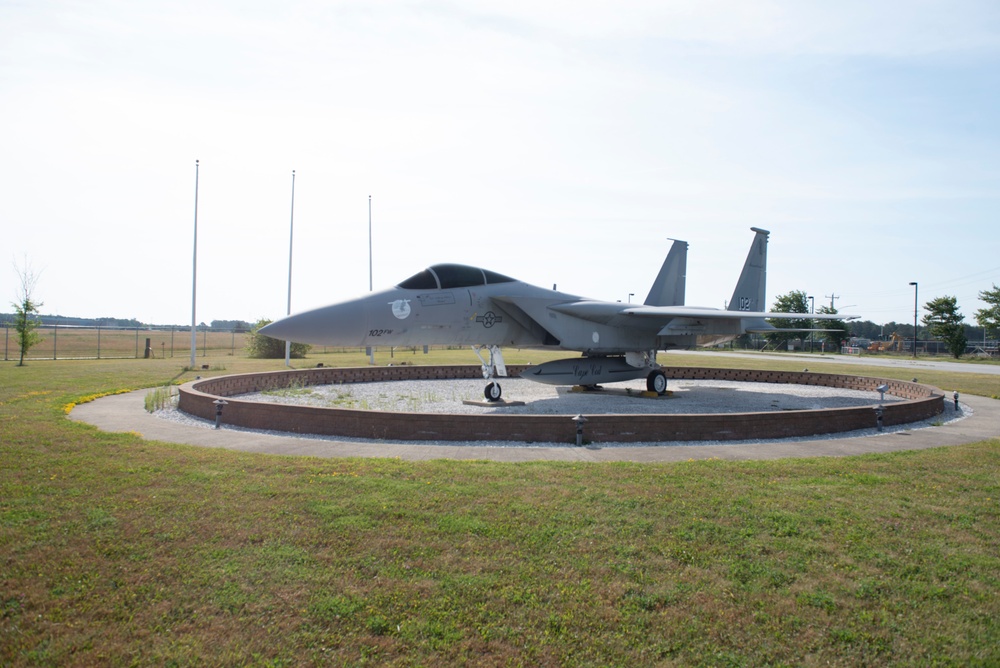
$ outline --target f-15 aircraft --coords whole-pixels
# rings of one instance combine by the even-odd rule
[[[499,401],[503,392],[495,378],[507,375],[500,347],[557,349],[582,352],[583,358],[556,360],[531,367],[522,377],[547,384],[591,386],[646,377],[648,390],[663,394],[668,380],[656,361],[658,350],[725,343],[747,332],[773,332],[776,328],[764,321],[768,318],[803,319],[804,313],[764,313],[768,231],[751,227],[756,234],[727,310],[684,306],[687,243],[675,240],[643,305],[593,300],[531,285],[489,270],[458,264],[436,264],[392,287],[355,299],[287,316],[259,330],[272,338],[308,344],[352,347],[387,346],[470,345],[479,357],[487,384],[484,394],[488,401]],[[851,319],[842,315],[804,315],[812,319]]]

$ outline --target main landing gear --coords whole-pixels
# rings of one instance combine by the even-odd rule
[[[663,371],[659,369],[654,369],[647,377],[647,391],[654,392],[659,395],[663,395],[666,391],[667,387],[667,378]]]
[[[485,399],[490,402],[497,402],[501,401],[502,391],[500,384],[493,380],[494,376],[507,377],[506,367],[499,346],[476,346],[472,348],[482,363],[483,377],[489,381],[485,388],[484,393]],[[489,361],[485,360],[481,352],[484,348],[489,351]]]
[[[649,372],[646,377],[647,390],[661,396],[666,394],[668,384],[666,375],[661,369],[656,360],[657,354],[656,349],[642,352],[626,352],[625,357],[626,361],[632,366],[638,369],[647,368]]]

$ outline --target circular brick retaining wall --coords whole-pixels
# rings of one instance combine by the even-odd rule
[[[411,441],[492,441],[576,443],[576,426],[569,416],[484,414],[471,415],[388,412],[264,403],[229,398],[238,395],[297,386],[404,380],[437,380],[482,378],[480,366],[396,366],[390,367],[324,368],[243,374],[194,381],[180,387],[179,410],[212,421],[216,417],[215,399],[226,398],[222,419],[225,424],[257,429],[345,437]],[[874,407],[863,407],[754,413],[645,415],[599,414],[586,416],[585,438],[589,442],[638,442],[713,441],[786,438],[852,431],[877,426]],[[810,385],[876,392],[879,385],[888,385],[887,393],[905,400],[884,404],[883,425],[890,426],[924,420],[944,412],[944,394],[939,389],[914,382],[835,374],[679,367],[662,367],[669,379],[709,380]],[[509,374],[516,377],[528,366],[508,365]]]

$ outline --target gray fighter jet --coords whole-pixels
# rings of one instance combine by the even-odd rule
[[[597,301],[534,286],[486,269],[456,264],[436,264],[391,288],[348,301],[290,315],[259,330],[269,337],[301,343],[344,347],[450,345],[470,345],[479,357],[487,384],[484,394],[489,401],[500,401],[502,388],[493,378],[507,376],[500,347],[557,349],[582,352],[583,358],[556,360],[531,367],[522,377],[547,384],[595,386],[600,383],[646,378],[649,391],[664,393],[667,381],[657,362],[658,350],[724,343],[747,332],[771,332],[776,330],[765,318],[803,319],[804,314],[764,312],[767,244],[769,231],[753,228],[756,234],[727,310],[684,306],[687,243],[675,240],[643,305]],[[854,316],[805,315],[813,319],[849,319]]]

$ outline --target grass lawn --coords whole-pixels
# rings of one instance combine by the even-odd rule
[[[862,457],[746,462],[706,461],[660,464],[429,462],[265,456],[147,441],[130,434],[107,434],[65,418],[67,407],[106,393],[192,379],[180,359],[0,363],[0,666],[43,665],[611,665],[999,665],[1000,655],[1000,442]],[[920,381],[971,394],[1000,395],[998,377],[920,371]],[[667,355],[662,363],[802,369],[802,362]],[[283,363],[219,357],[201,375],[283,368]],[[396,353],[393,362],[475,363],[470,352]],[[823,371],[910,378],[912,371],[822,365]],[[329,354],[293,364],[364,364],[363,354]],[[508,364],[542,359],[538,355],[504,351]]]

